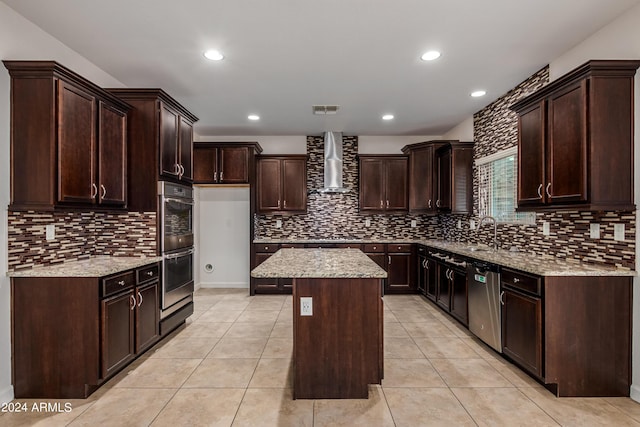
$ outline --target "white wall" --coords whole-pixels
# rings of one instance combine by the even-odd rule
[[[555,80],[576,67],[591,59],[640,59],[640,5],[637,5],[572,49],[550,63],[550,80]],[[631,396],[635,401],[640,401],[640,280],[637,276],[634,280],[633,323],[632,378]],[[640,202],[640,70],[636,73],[635,84],[635,117],[634,122],[635,132],[634,136],[635,168],[634,184],[636,205]],[[640,233],[636,233],[636,270],[640,270]],[[636,211],[636,221],[640,220],[640,213]]]
[[[257,136],[197,136],[196,141],[215,142],[241,142],[254,141],[258,142],[263,149],[263,154],[306,154],[306,136],[302,135],[286,136]]]
[[[196,246],[196,275],[195,279],[197,287],[239,288],[249,288],[250,255],[249,238],[250,240],[249,188],[207,188],[201,187],[196,190],[196,223],[195,232],[197,237]],[[210,264],[214,267],[212,272],[206,272],[204,268],[206,264]]]
[[[108,87],[123,87],[121,83],[16,13],[4,3],[0,2],[0,59],[28,59],[55,60],[101,86]],[[6,402],[13,399],[13,389],[11,383],[10,299],[10,287],[9,280],[6,276],[7,264],[7,206],[10,200],[10,176],[9,171],[10,139],[10,79],[5,67],[0,67],[0,402]]]
[[[442,139],[442,137],[434,135],[394,136],[382,136],[360,135],[358,137],[358,154],[402,154],[401,149],[406,145],[414,143],[438,139]]]
[[[442,139],[447,140],[473,141],[474,141],[474,137],[473,116],[469,117],[455,127],[450,130],[442,136]]]

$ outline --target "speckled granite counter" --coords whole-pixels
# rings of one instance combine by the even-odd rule
[[[435,249],[439,249],[467,257],[493,263],[542,276],[637,276],[635,271],[612,267],[581,263],[577,261],[557,258],[550,256],[542,256],[526,252],[513,252],[505,250],[494,251],[490,250],[482,251],[474,251],[469,248],[474,245],[459,243],[438,240],[405,239],[385,240],[330,239],[322,240],[282,240],[260,239],[253,243],[275,244],[292,243],[304,244],[321,243],[351,243],[358,244],[377,243],[381,244],[388,243],[398,243],[421,244]]]
[[[10,277],[101,277],[132,269],[162,260],[162,257],[123,257],[97,256],[85,260],[73,261],[52,265],[35,267],[31,269],[13,271],[6,273]]]
[[[388,274],[359,249],[281,249],[253,270],[251,276],[257,278],[386,278]]]

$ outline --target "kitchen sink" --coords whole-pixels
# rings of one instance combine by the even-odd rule
[[[492,250],[491,248],[487,246],[475,245],[470,245],[465,248],[466,249],[472,252],[490,251]]]

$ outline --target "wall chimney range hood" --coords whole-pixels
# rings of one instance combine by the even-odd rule
[[[319,193],[345,193],[351,190],[343,186],[343,144],[341,132],[324,132],[324,187],[318,190]]]

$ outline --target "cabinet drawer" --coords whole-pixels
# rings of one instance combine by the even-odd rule
[[[105,297],[115,294],[122,291],[133,287],[135,283],[135,275],[134,271],[129,271],[124,273],[109,277],[102,280],[102,296]]]
[[[280,249],[280,245],[278,244],[255,244],[255,252],[268,253],[272,253],[276,252]]]
[[[361,244],[353,243],[343,243],[339,244],[336,244],[337,249],[338,248],[349,249],[362,249],[362,245]]]
[[[541,295],[541,277],[513,271],[508,269],[503,269],[501,275],[501,281],[503,285],[539,296]]]
[[[301,243],[283,243],[279,246],[282,248],[305,248],[305,244]]]
[[[159,266],[157,263],[151,265],[145,266],[136,270],[137,278],[136,283],[139,284],[145,283],[158,278],[159,274]]]
[[[387,244],[387,252],[390,253],[411,253],[411,244]]]
[[[384,253],[385,251],[384,244],[364,244],[363,247],[363,251],[367,253]]]

